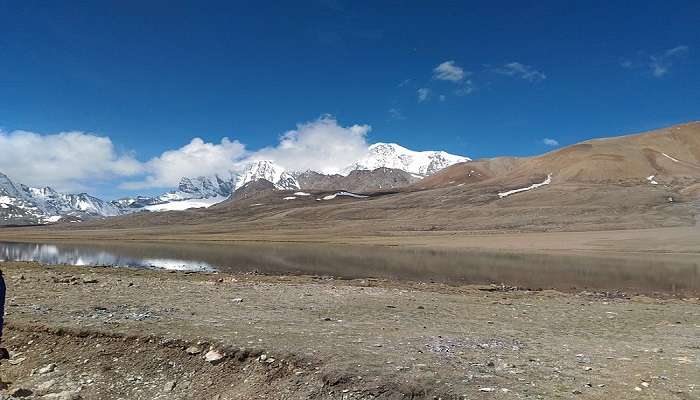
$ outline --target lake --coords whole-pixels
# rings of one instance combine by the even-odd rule
[[[158,268],[177,270],[211,272],[255,272],[267,274],[299,274],[324,275],[350,279],[359,278],[377,278],[457,284],[499,284],[534,289],[622,291],[644,293],[658,292],[689,295],[700,293],[700,260],[697,256],[665,254],[647,255],[549,254],[490,252],[468,250],[413,247],[328,244],[316,243],[236,242],[127,242],[80,242],[30,243],[0,242],[0,261],[35,261],[47,264]]]

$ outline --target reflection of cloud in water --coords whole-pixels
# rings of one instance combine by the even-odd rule
[[[213,271],[215,270],[212,266],[205,262],[187,261],[172,259],[144,259],[143,262],[148,266],[165,269],[171,270],[192,271]]]
[[[206,262],[159,258],[142,258],[123,256],[104,251],[72,247],[60,247],[50,244],[14,243],[0,243],[0,261],[19,261],[28,262],[33,261],[48,264],[60,264],[82,266],[106,266],[159,268],[186,271],[216,271],[213,267]]]
[[[239,272],[258,272],[268,274],[300,274],[327,275],[346,278],[374,278],[466,284],[502,284],[534,289],[595,290],[630,290],[634,293],[662,292],[700,294],[700,262],[696,255],[678,254],[608,254],[586,253],[557,254],[494,252],[486,252],[470,249],[449,249],[431,248],[289,243],[214,243],[115,241],[96,241],[92,242],[16,243],[0,242],[0,259],[34,261],[51,264],[152,267],[176,270]]]

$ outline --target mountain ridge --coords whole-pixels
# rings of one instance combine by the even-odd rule
[[[210,176],[182,177],[176,189],[154,196],[135,196],[106,201],[85,193],[60,193],[49,187],[33,188],[20,184],[16,184],[5,175],[0,175],[0,185],[5,188],[1,195],[0,224],[39,224],[109,217],[145,211],[160,211],[183,210],[194,208],[206,208],[231,198],[236,191],[246,187],[246,197],[251,197],[254,189],[271,189],[265,184],[248,185],[252,182],[264,181],[271,182],[272,190],[300,190],[304,189],[369,191],[398,188],[408,186],[445,166],[468,158],[438,151],[415,152],[397,144],[376,143],[368,147],[368,154],[352,165],[345,168],[342,174],[329,175],[314,171],[298,172],[290,171],[270,160],[258,160],[242,163],[224,175],[217,174]],[[299,182],[298,177],[302,177],[303,184]]]

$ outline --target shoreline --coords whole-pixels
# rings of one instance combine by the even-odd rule
[[[174,272],[121,268],[58,267],[24,263],[0,263],[8,284],[6,341],[17,364],[3,362],[0,372],[12,382],[10,390],[22,385],[32,391],[54,379],[55,391],[72,386],[82,398],[190,398],[251,399],[263,396],[278,398],[343,399],[456,398],[569,397],[575,392],[586,398],[634,398],[638,386],[651,397],[663,399],[698,393],[692,378],[698,374],[697,354],[691,350],[700,326],[699,299],[664,299],[642,296],[626,298],[585,293],[570,294],[547,290],[538,292],[487,290],[471,287],[365,279],[341,280],[326,277]],[[202,359],[210,344],[224,353],[223,361],[214,365]],[[29,372],[56,363],[56,371],[43,375]],[[207,345],[196,355],[188,354],[186,348],[199,342]]]

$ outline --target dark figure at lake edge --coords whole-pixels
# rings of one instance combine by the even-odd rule
[[[0,345],[2,342],[2,336],[4,324],[5,296],[6,298],[6,286],[5,282],[4,277],[0,269]]]
[[[4,277],[0,269],[0,345],[2,345],[2,336],[4,324],[5,299],[6,295],[6,286],[5,282]],[[9,359],[9,353],[4,347],[0,347],[0,360]]]

